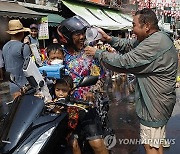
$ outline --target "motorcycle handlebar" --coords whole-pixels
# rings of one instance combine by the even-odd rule
[[[82,100],[78,100],[74,99],[72,100],[71,98],[71,101],[67,101],[66,99],[62,98],[60,99],[56,100],[58,101],[46,103],[47,107],[49,105],[56,105],[66,107],[76,107],[82,109],[86,112],[87,112],[89,111],[85,108],[88,107],[86,108],[93,107],[93,103],[91,102],[86,101]],[[79,105],[84,105],[82,106],[77,106]],[[86,107],[84,107],[85,105]]]

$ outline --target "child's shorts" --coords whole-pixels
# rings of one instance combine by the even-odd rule
[[[140,132],[141,144],[147,144],[151,146],[152,147],[159,148],[161,144],[162,145],[163,145],[165,140],[165,125],[161,127],[155,127],[157,128],[152,127],[148,127],[141,124],[140,125]]]

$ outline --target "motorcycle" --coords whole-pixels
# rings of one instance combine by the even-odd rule
[[[67,152],[67,144],[66,137],[68,133],[68,116],[67,112],[55,113],[47,110],[46,104],[43,99],[42,99],[33,95],[37,92],[37,88],[33,88],[35,87],[31,85],[26,86],[26,91],[22,95],[17,97],[13,102],[9,113],[4,122],[2,131],[0,135],[0,154],[49,154],[60,153],[62,154]],[[82,79],[76,88],[79,87],[83,87],[93,85],[98,81],[98,77],[93,76],[89,76]],[[67,103],[65,100],[61,99],[54,104],[66,107],[67,106],[73,106],[71,102]],[[41,85],[43,91],[42,81],[38,80]],[[32,75],[30,77],[34,84],[35,80],[32,80]],[[75,102],[78,103],[83,104],[83,102]],[[15,83],[12,79],[11,81]]]

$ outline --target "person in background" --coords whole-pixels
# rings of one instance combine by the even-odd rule
[[[22,87],[27,81],[25,76],[23,72],[23,67],[24,59],[29,56],[30,56],[31,52],[29,46],[26,44],[24,44],[21,42],[24,37],[24,32],[28,32],[31,30],[28,28],[24,28],[20,20],[10,20],[8,24],[8,29],[7,33],[10,34],[11,38],[11,40],[6,43],[3,47],[2,52],[3,50],[3,56],[5,68],[6,72],[7,72],[11,73],[14,77],[16,82]],[[21,94],[20,89],[21,88],[11,82],[10,85],[10,91],[13,97],[14,98],[15,98]]]
[[[46,57],[45,56],[41,51],[40,48],[38,38],[38,25],[33,23],[33,24],[30,25],[30,34],[25,37],[24,39],[24,43],[29,45],[30,46],[34,61],[36,62],[36,64],[38,67],[43,65],[43,61],[44,61]]]
[[[139,43],[140,44],[129,52],[122,55],[115,53],[110,53],[105,51],[99,50],[89,46],[84,49],[87,56],[93,56],[98,59],[106,67],[112,70],[120,72],[129,72],[135,74],[137,79],[136,82],[135,97],[136,95],[136,111],[140,121],[140,133],[141,143],[143,144],[147,154],[163,154],[163,144],[165,140],[165,135],[166,133],[165,128],[169,119],[170,119],[174,106],[176,102],[176,97],[175,88],[177,71],[178,59],[177,52],[172,40],[166,33],[159,31],[158,20],[155,13],[149,8],[145,8],[136,12],[133,18],[133,31],[137,36]],[[115,48],[121,52],[121,49],[129,44],[133,44],[131,40],[108,36],[103,30],[99,29],[99,31],[102,35],[102,40],[108,42]]]
[[[26,43],[30,45],[31,44],[36,44],[37,48],[39,49],[38,33],[38,25],[36,24],[31,24],[30,27],[30,34],[25,37],[24,39],[24,43]]]
[[[58,39],[57,38],[53,38],[53,43],[59,43]]]

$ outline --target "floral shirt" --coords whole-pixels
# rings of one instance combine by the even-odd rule
[[[71,76],[75,85],[76,86],[82,78],[89,75],[96,76],[100,76],[102,77],[104,73],[102,69],[101,70],[100,65],[97,60],[96,60],[91,57],[87,57],[84,53],[84,51],[79,52],[79,54],[75,55],[70,54],[67,50],[63,50],[65,51],[65,56],[64,61],[65,67],[67,71]],[[74,94],[74,97],[78,99],[82,99],[84,94],[85,94],[89,91],[90,87],[81,87],[77,89]]]

